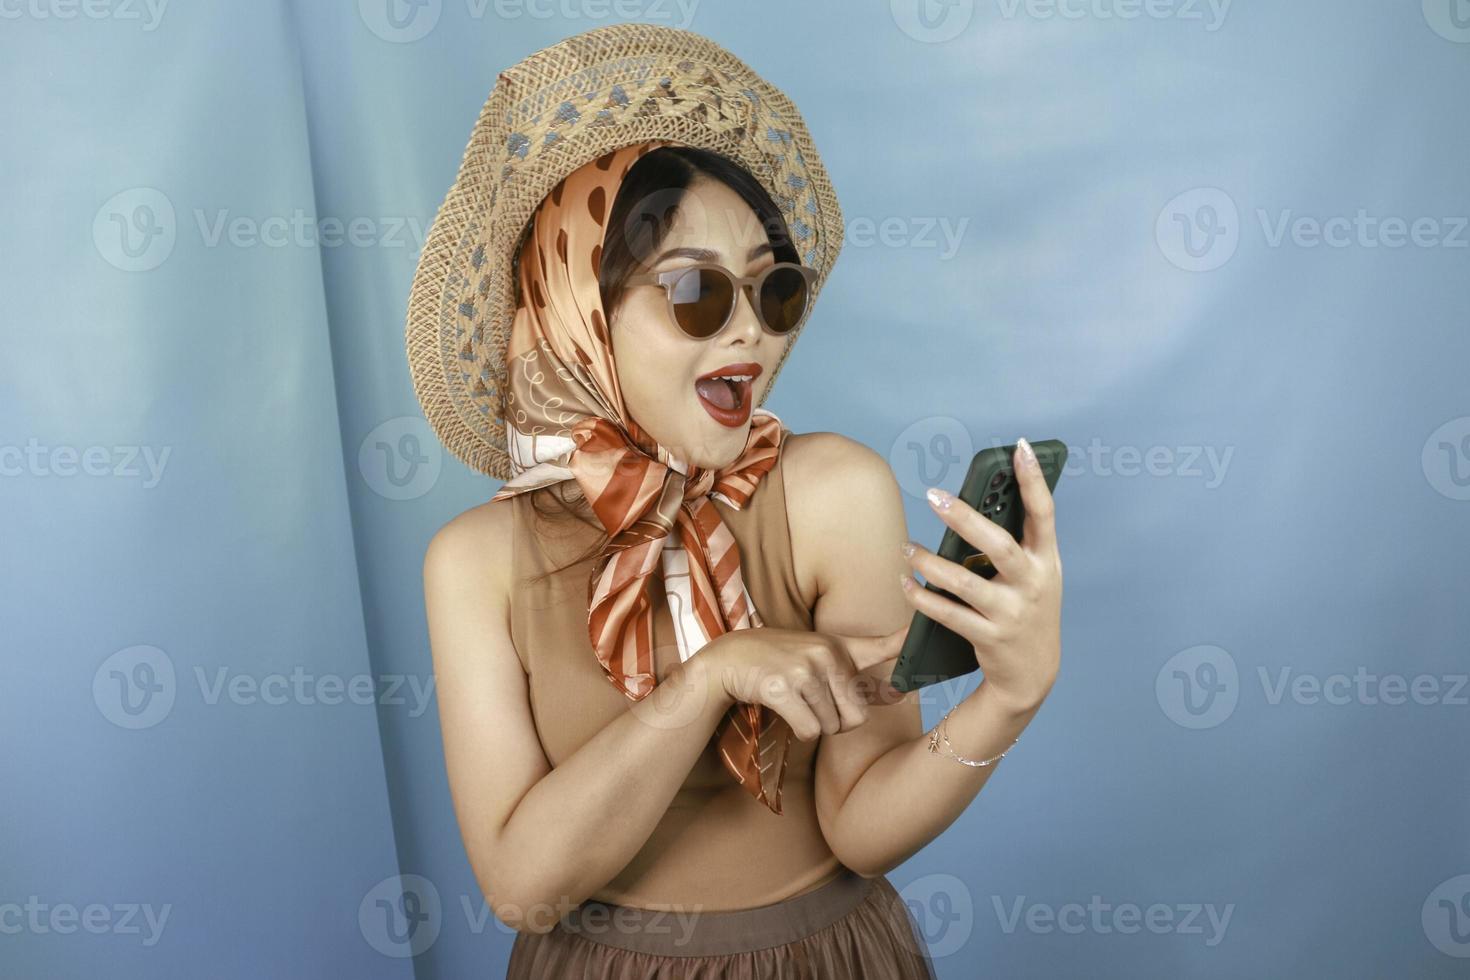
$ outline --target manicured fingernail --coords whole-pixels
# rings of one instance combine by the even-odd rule
[[[952,496],[941,488],[933,487],[927,490],[926,495],[931,505],[940,510],[947,511],[952,504],[953,500]]]
[[[1029,442],[1023,437],[1019,437],[1018,442],[1024,464],[1033,468],[1037,467],[1038,463],[1033,449]]]
[[[905,558],[912,557],[915,551],[915,546],[913,542],[907,539],[901,546],[901,551]]]
[[[914,585],[914,580],[911,575],[904,573],[900,573],[899,578],[901,586],[905,591],[911,590]]]

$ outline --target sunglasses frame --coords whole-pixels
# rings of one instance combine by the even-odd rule
[[[728,326],[733,316],[741,292],[746,291],[758,321],[765,332],[778,337],[793,336],[805,322],[811,311],[817,273],[815,269],[796,262],[778,262],[752,276],[735,276],[726,266],[713,262],[701,262],[655,273],[630,276],[625,281],[626,286],[657,285],[663,287],[670,319],[683,335],[696,340],[708,340],[719,336]],[[720,326],[711,335],[700,337],[689,334],[680,322],[674,307],[672,294],[675,283],[685,274],[702,269],[717,270],[733,283],[731,303]],[[797,323],[786,331],[775,331],[766,321],[760,301],[760,291],[767,277],[778,270],[795,269],[805,278],[807,293],[807,302]]]

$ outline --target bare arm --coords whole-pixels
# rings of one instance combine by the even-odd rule
[[[822,738],[817,763],[817,805],[824,836],[844,864],[868,877],[886,873],[904,862],[953,823],[985,785],[996,766],[968,767],[929,752],[920,714],[921,690],[907,693],[897,704],[873,708],[869,723],[856,730]],[[796,473],[787,492],[803,544],[811,549],[821,591],[814,610],[816,630],[879,635],[907,624],[915,612],[898,583],[899,574],[910,570],[898,547],[907,536],[901,490],[883,458],[864,445],[833,433],[811,433],[787,461],[788,473]],[[1007,747],[1032,719],[1039,704],[1010,702],[982,684],[951,716],[948,731],[958,750],[987,757]],[[895,660],[874,667],[876,675],[887,680]],[[901,822],[889,818],[900,811],[906,816]]]
[[[616,876],[647,841],[732,702],[695,657],[671,671],[653,690],[553,769],[541,748],[532,717],[525,674],[510,638],[508,600],[511,508],[503,500],[474,508],[445,525],[429,544],[424,566],[426,604],[448,778],[466,852],[478,881],[498,919],[520,931],[548,932],[564,914]]]

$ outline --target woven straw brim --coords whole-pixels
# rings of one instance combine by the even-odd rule
[[[419,259],[409,298],[406,329],[407,354],[414,387],[427,419],[446,448],[469,467],[503,481],[511,477],[504,427],[505,353],[517,302],[513,260],[535,208],[564,176],[612,149],[659,138],[721,153],[743,166],[763,185],[782,212],[801,260],[816,270],[813,298],[820,292],[842,246],[843,219],[834,191],[806,126],[791,101],[726,50],[697,33],[653,24],[616,24],[579,34],[541,50],[501,74],[476,121],[456,178],[437,213]],[[794,344],[795,334],[771,375],[768,394]]]

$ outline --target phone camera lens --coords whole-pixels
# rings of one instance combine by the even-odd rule
[[[992,492],[986,496],[982,502],[982,509],[987,509],[993,506],[1000,497],[997,493]]]
[[[1009,474],[1003,471],[995,474],[990,482],[990,488],[997,488],[1007,481]]]

